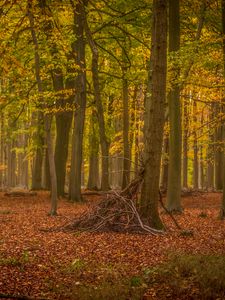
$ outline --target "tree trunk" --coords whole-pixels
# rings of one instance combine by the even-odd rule
[[[193,148],[194,152],[193,167],[193,186],[195,190],[198,190],[199,186],[199,176],[198,159],[198,147],[197,134],[195,128],[196,130],[197,119],[197,115],[196,117],[197,111],[197,103],[194,99],[193,102],[193,120],[194,124],[193,139]]]
[[[225,37],[225,0],[221,0],[222,2],[222,24],[223,42],[223,63],[224,71],[223,69],[224,75],[224,79],[225,77]],[[223,173],[223,194],[221,206],[221,218],[224,219],[225,219],[225,152],[223,152],[223,167],[222,165]],[[223,125],[222,123],[223,133],[223,150],[225,147],[225,121],[223,118]],[[223,112],[225,115],[225,106],[223,102],[222,110],[223,108]],[[225,91],[223,91],[223,101],[224,103],[225,95]]]
[[[5,185],[5,155],[4,150],[5,144],[4,129],[5,131],[4,124],[4,114],[2,111],[0,114],[0,163],[1,167],[0,172],[0,185],[2,189]]]
[[[123,69],[123,77],[122,81],[123,87],[123,166],[122,189],[123,189],[129,184],[130,180],[130,164],[131,166],[130,159],[130,155],[129,134],[129,105],[128,100],[129,102],[128,95],[128,81],[126,77],[127,75],[127,69],[125,66]]]
[[[188,128],[189,122],[188,117],[188,101],[184,100],[183,109],[183,125],[184,129],[183,130],[183,166],[182,164],[183,170],[183,186],[184,188],[188,188]]]
[[[57,214],[57,183],[55,165],[53,148],[52,144],[51,131],[51,117],[48,112],[45,112],[44,119],[44,125],[46,133],[46,139],[48,151],[49,167],[50,171],[51,185],[51,207],[50,212],[49,214],[53,216]],[[35,53],[34,60],[35,58],[35,75],[37,83],[38,89],[39,94],[42,99],[43,97],[43,85],[40,73],[40,62],[39,49],[37,37],[35,29],[35,27],[33,15],[31,10],[32,8],[32,3],[27,2],[27,14],[29,19],[31,35],[34,47]],[[47,105],[45,105],[45,108],[47,108]]]
[[[169,109],[169,122],[170,126],[169,147],[169,161],[168,186],[167,199],[166,206],[169,211],[181,211],[181,157],[182,145],[181,122],[180,99],[180,90],[179,85],[176,81],[179,76],[179,63],[175,63],[173,67],[174,77],[175,82],[172,85],[172,89],[169,93],[168,99]],[[180,29],[179,6],[179,0],[174,1],[170,0],[169,3],[169,52],[177,54],[180,48]]]
[[[214,135],[212,129],[210,129],[210,125],[213,119],[214,115],[214,108],[212,104],[209,111],[208,125],[209,137],[208,135],[209,143],[207,149],[207,189],[209,190],[213,190],[214,188]]]
[[[85,20],[85,29],[87,40],[91,49],[92,53],[92,76],[94,91],[94,98],[97,111],[99,127],[99,132],[102,158],[101,163],[102,170],[101,171],[101,190],[105,191],[110,189],[109,180],[109,142],[106,133],[104,115],[103,107],[100,88],[99,79],[98,61],[99,59],[98,49],[95,42],[92,37],[92,36],[86,17],[85,11],[83,9],[83,13]]]
[[[38,113],[33,115],[33,119],[34,119],[36,114],[37,116],[37,121],[34,122],[37,123],[37,130],[35,138],[36,142],[36,151],[33,165],[32,180],[32,190],[38,190],[42,189],[42,172],[43,154],[44,138],[42,132],[44,120],[43,122],[43,113],[39,111]]]
[[[71,99],[65,99],[62,95],[60,100],[58,98],[56,106],[59,111],[56,115],[56,129],[57,135],[56,133],[55,154],[55,161],[57,180],[57,186],[58,196],[64,196],[64,191],[66,171],[66,166],[68,154],[69,136],[72,120],[72,111],[65,111],[67,106],[67,105],[71,103]],[[53,84],[55,92],[64,91],[63,76],[61,70],[53,70]]]
[[[89,142],[89,173],[87,187],[90,190],[98,190],[99,186],[99,141],[97,135],[97,130],[96,126],[97,120],[96,112],[92,111],[91,121],[90,125]]]
[[[44,189],[49,190],[51,190],[51,181],[50,176],[49,161],[48,156],[49,158],[48,152],[48,148],[45,149],[44,163],[43,180],[43,185]]]
[[[73,43],[72,48],[75,59],[75,64],[79,67],[78,72],[75,81],[75,104],[76,106],[74,116],[74,124],[72,142],[72,148],[71,169],[70,173],[69,194],[69,199],[73,201],[82,201],[81,188],[81,176],[82,166],[83,144],[84,125],[86,105],[86,75],[85,52],[84,29],[84,21],[85,17],[83,13],[84,8],[83,3],[78,1],[74,9],[74,33],[76,37],[76,41]]]
[[[223,158],[222,144],[223,140],[223,130],[222,125],[219,125],[215,132],[215,186],[217,190],[222,190],[223,188],[223,170],[222,166]],[[217,109],[217,113],[221,113],[221,111],[220,107],[218,108]]]
[[[16,185],[16,154],[14,149],[15,145],[15,141],[13,140],[8,142],[8,148],[7,146],[8,151],[7,156],[8,160],[7,161],[7,186],[10,187],[15,187]]]
[[[164,119],[165,114],[164,110],[166,97],[166,89],[167,43],[167,0],[153,0],[153,15],[152,38],[151,65],[152,67],[151,98],[147,92],[146,99],[145,149],[144,152],[145,164],[144,181],[142,186],[140,202],[140,211],[143,218],[148,220],[148,222],[152,227],[160,229],[163,225],[160,219],[158,212],[159,187],[160,167],[163,137]]]
[[[160,187],[163,191],[167,191],[168,185],[168,165],[169,145],[169,138],[167,135],[164,137],[163,148],[162,168],[161,177],[161,182]]]
[[[55,165],[54,154],[52,142],[51,133],[51,126],[52,116],[47,113],[46,113],[44,118],[45,122],[45,126],[46,138],[48,153],[49,169],[51,181],[51,209],[49,213],[51,216],[57,215],[57,182]]]

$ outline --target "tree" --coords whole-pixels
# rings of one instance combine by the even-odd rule
[[[145,139],[144,159],[145,164],[144,179],[141,192],[140,205],[141,205],[140,210],[143,218],[147,219],[151,226],[160,230],[163,226],[158,213],[159,185],[160,166],[163,138],[164,116],[164,109],[166,98],[166,82],[167,60],[167,0],[154,0],[153,3],[152,43],[151,58],[151,82],[148,83],[149,88],[146,98],[146,104],[145,108],[146,112],[145,125],[145,134],[144,141]]]
[[[51,206],[50,215],[53,215],[52,216],[57,214],[57,181],[56,174],[54,157],[53,150],[51,134],[51,124],[52,118],[48,111],[46,111],[44,117],[45,128],[47,145],[48,151],[48,156],[50,173],[51,183]],[[35,77],[37,82],[38,90],[41,100],[42,103],[43,101],[43,91],[44,93],[43,83],[41,77],[39,46],[38,45],[37,35],[35,29],[34,19],[32,11],[32,3],[31,1],[27,3],[27,15],[29,20],[32,39],[32,40],[34,47],[35,72]],[[45,108],[49,107],[46,103]]]
[[[172,70],[175,74],[174,75],[173,81],[171,84],[171,90],[168,97],[169,109],[169,123],[170,127],[169,144],[169,163],[168,184],[167,203],[166,203],[168,211],[181,211],[181,151],[182,145],[181,122],[180,95],[180,90],[178,76],[179,78],[179,62],[176,63],[178,52],[180,48],[180,35],[179,0],[174,1],[170,0],[169,3],[169,50],[170,54],[176,62],[173,62]]]
[[[75,103],[74,124],[72,142],[72,148],[71,169],[70,173],[69,194],[69,198],[73,201],[82,201],[81,188],[81,175],[82,161],[83,143],[84,125],[86,105],[86,74],[85,51],[84,30],[85,16],[83,12],[88,1],[84,0],[85,1],[78,1],[75,6],[72,0],[71,2],[73,7],[74,17],[74,33],[76,40],[72,45],[72,53],[75,58],[75,62],[78,68],[77,73],[78,73],[75,80]]]
[[[223,45],[223,75],[225,79],[225,0],[221,0],[222,8],[222,26],[223,42],[222,47]],[[221,213],[221,218],[224,219],[225,219],[225,150],[224,152],[225,147],[223,143],[223,190]],[[223,114],[223,142],[224,144],[225,142],[225,119]],[[225,103],[223,103],[223,113],[225,113]],[[223,92],[223,102],[225,98],[224,94],[224,90]]]
[[[102,165],[101,180],[101,190],[110,190],[109,181],[109,142],[108,138],[106,134],[105,123],[102,100],[101,95],[99,79],[99,53],[98,48],[90,30],[85,10],[83,9],[84,26],[88,43],[90,47],[92,54],[92,64],[91,68],[92,72],[92,77],[94,93],[94,99],[96,107],[99,125],[99,131],[101,150],[102,159],[101,161]]]

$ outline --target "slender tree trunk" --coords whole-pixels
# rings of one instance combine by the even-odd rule
[[[99,186],[99,141],[97,135],[97,130],[96,126],[97,120],[96,112],[92,111],[91,121],[90,125],[89,142],[89,173],[87,187],[90,190],[98,190]]]
[[[223,42],[223,55],[224,79],[225,77],[225,37],[225,0],[221,0],[222,2],[222,24]],[[223,194],[221,206],[221,218],[224,219],[225,219],[225,152],[223,152],[223,190]],[[223,150],[225,147],[225,121],[223,118],[223,125],[222,123],[223,133]],[[222,109],[223,107],[223,112],[225,115],[225,104],[223,104]],[[224,103],[225,96],[225,91],[223,91],[223,101]]]
[[[161,157],[163,137],[164,119],[165,114],[164,110],[166,99],[166,89],[167,43],[167,0],[153,0],[153,15],[152,38],[151,65],[152,67],[151,98],[148,92],[146,96],[145,141],[145,148],[144,152],[145,158],[145,166],[144,179],[141,192],[140,205],[140,211],[143,218],[148,220],[148,223],[155,228],[162,228],[163,226],[158,213],[159,186],[160,168]]]
[[[101,190],[110,190],[109,181],[109,142],[106,133],[104,115],[99,81],[99,70],[98,64],[99,58],[98,49],[96,44],[92,37],[90,29],[87,22],[85,11],[83,11],[84,16],[85,20],[85,29],[87,40],[91,49],[92,53],[92,76],[94,91],[94,98],[97,111],[99,126],[99,132],[102,158],[101,163],[102,170],[101,175]]]
[[[217,190],[222,190],[223,188],[223,167],[222,169],[223,155],[222,147],[223,139],[223,128],[220,124],[218,128],[216,128],[215,135],[215,186]],[[221,113],[221,109],[220,107],[218,108],[217,106],[217,113]]]
[[[199,186],[199,177],[198,160],[198,147],[197,134],[195,129],[196,129],[197,119],[197,115],[196,117],[197,111],[197,103],[194,99],[193,102],[193,119],[194,125],[193,138],[193,146],[194,152],[193,169],[193,186],[195,190],[198,190]]]
[[[128,85],[128,81],[126,77],[127,75],[127,69],[125,66],[123,69],[123,80],[122,78],[123,86],[123,172],[122,185],[122,189],[123,189],[129,184],[130,180],[130,155],[129,134],[129,106]]]
[[[42,133],[44,120],[43,119],[43,113],[39,111],[37,114],[33,114],[33,120],[37,115],[37,121],[33,121],[37,124],[37,131],[35,137],[36,147],[36,151],[33,165],[32,180],[32,190],[38,190],[42,189],[42,172],[43,154],[44,138]]]
[[[44,189],[49,190],[51,190],[51,181],[50,176],[49,161],[48,156],[49,158],[48,152],[48,148],[45,149],[44,161],[44,165],[43,180],[43,185]],[[47,142],[46,143],[47,145]]]
[[[4,146],[5,142],[4,133],[5,130],[4,125],[4,115],[2,111],[0,114],[0,163],[1,167],[0,172],[0,182],[1,188],[3,188],[5,184],[5,171],[4,150]]]
[[[55,165],[53,148],[51,134],[51,116],[50,116],[47,111],[44,116],[44,124],[45,128],[47,145],[48,149],[48,155],[50,172],[51,184],[51,204],[50,215],[53,215],[52,216],[57,214],[57,183]],[[40,74],[40,62],[39,49],[37,37],[35,29],[34,20],[33,15],[31,10],[32,8],[32,2],[28,2],[27,5],[27,14],[29,19],[31,34],[35,52],[35,73],[38,89],[39,94],[43,99],[43,85],[42,80]]]
[[[188,188],[188,127],[189,123],[188,118],[188,101],[184,101],[183,108],[183,125],[184,129],[183,130],[183,186],[184,188]]]
[[[207,189],[212,190],[214,189],[214,136],[213,132],[210,128],[210,123],[212,122],[214,115],[214,108],[212,104],[209,111],[208,125],[209,137],[208,136],[209,142],[207,150]]]
[[[74,33],[76,37],[76,40],[73,44],[73,51],[75,58],[76,65],[79,65],[78,74],[75,80],[75,88],[76,92],[75,99],[75,103],[76,107],[74,115],[74,124],[72,142],[72,148],[71,169],[70,173],[69,194],[69,198],[73,201],[82,201],[81,188],[81,174],[82,166],[83,144],[84,125],[86,105],[86,76],[85,51],[84,30],[84,26],[85,16],[83,13],[84,7],[84,3],[78,1],[74,9]]]
[[[162,165],[161,182],[160,187],[163,191],[167,191],[168,185],[168,165],[169,145],[169,138],[167,135],[164,137],[163,148],[163,154]]]
[[[7,186],[10,187],[15,187],[16,185],[16,156],[14,148],[15,146],[15,141],[11,140],[13,141],[9,141],[8,144],[7,151],[8,149],[7,158],[7,171],[8,169],[7,176]]]
[[[172,89],[169,93],[168,99],[169,109],[169,122],[170,126],[169,147],[169,161],[168,186],[167,199],[166,206],[169,211],[181,211],[181,157],[182,145],[181,122],[180,97],[180,90],[179,85],[176,81],[179,74],[179,62],[178,65],[174,65],[175,79],[175,83],[172,84]],[[169,3],[169,52],[178,54],[180,47],[180,29],[179,6],[179,0],[170,0]]]

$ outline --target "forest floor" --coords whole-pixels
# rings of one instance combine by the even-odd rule
[[[201,255],[209,257],[225,257],[225,222],[218,219],[221,197],[222,193],[203,193],[182,198],[182,203],[184,210],[183,214],[175,216],[183,231],[178,230],[168,215],[161,213],[162,218],[167,227],[166,234],[157,236],[136,234],[104,233],[84,233],[78,232],[70,233],[59,230],[49,231],[45,229],[58,228],[70,223],[86,209],[86,204],[73,204],[65,200],[59,200],[58,216],[54,217],[47,216],[51,199],[46,192],[38,192],[37,196],[20,198],[7,197],[0,193],[0,299],[4,294],[19,295],[24,299],[21,295],[25,295],[35,299],[116,299],[213,299],[214,296],[205,294],[192,275],[193,285],[188,282],[187,276],[179,281],[178,267],[175,267],[176,274],[169,278],[176,281],[179,286],[171,285],[166,278],[166,272],[159,276],[160,265],[171,260],[173,256],[182,257],[186,255],[187,259]],[[91,202],[100,197],[87,195],[85,199]],[[221,299],[217,294],[215,299]],[[221,286],[217,288],[221,291]]]

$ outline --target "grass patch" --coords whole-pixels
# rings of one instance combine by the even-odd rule
[[[62,282],[53,282],[48,284],[48,289],[61,296],[62,299],[91,300],[128,300],[126,299],[141,300],[147,287],[141,276],[136,275],[131,277],[126,276],[126,266],[109,264],[89,264],[80,259],[76,259],[66,267],[66,272],[69,276],[73,275],[73,283],[69,287]],[[64,268],[63,272],[65,272]]]
[[[96,286],[92,285],[78,286],[77,287],[73,289],[73,299],[80,300],[98,300],[102,299],[107,300],[113,300],[117,299],[124,300],[130,299],[135,300],[139,300],[143,298],[144,292],[144,288],[147,288],[145,287],[139,286],[135,286],[135,287],[131,285],[132,280],[127,280],[111,282],[104,281],[100,285]]]
[[[9,257],[3,258],[5,257],[0,258],[0,266],[13,266],[22,267],[30,261],[29,252],[24,250],[20,257]]]
[[[225,299],[225,255],[219,255],[174,255],[170,258],[169,262],[153,269],[150,269],[145,272],[148,279],[149,284],[155,284],[166,285],[172,292],[174,299],[177,299],[183,295],[189,295],[190,299],[193,299],[190,297],[197,297],[196,299]]]

